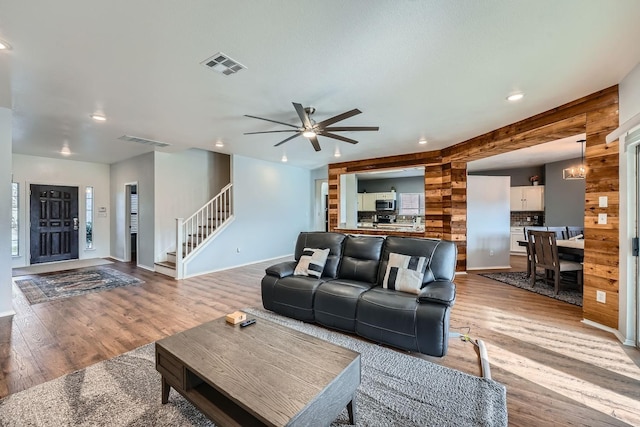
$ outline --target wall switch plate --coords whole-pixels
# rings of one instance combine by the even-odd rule
[[[599,207],[608,207],[608,196],[600,196],[599,199]]]
[[[607,224],[607,214],[605,213],[601,213],[599,214],[598,215],[598,224],[602,225]]]
[[[600,303],[606,303],[606,293],[605,291],[597,290],[596,293],[596,301]]]

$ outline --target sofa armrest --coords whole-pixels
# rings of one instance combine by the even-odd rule
[[[280,278],[291,276],[293,273],[297,264],[297,261],[288,261],[273,265],[269,267],[265,270],[266,274]]]
[[[456,288],[453,282],[446,280],[436,280],[426,285],[419,293],[417,299],[419,303],[426,303],[433,302],[449,306],[454,305],[456,293]]]

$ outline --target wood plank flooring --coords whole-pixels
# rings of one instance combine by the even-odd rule
[[[622,345],[609,333],[584,325],[580,308],[469,273],[456,277],[457,301],[452,311],[451,330],[469,333],[472,339],[482,339],[487,346],[493,379],[506,385],[510,426],[562,425],[603,426],[640,425],[640,351]],[[109,266],[144,280],[145,284],[120,288],[31,306],[14,286],[14,318],[0,318],[0,398],[117,355],[244,307],[261,306],[260,283],[265,268],[273,262],[262,263],[179,281],[124,263],[117,262]],[[441,359],[419,355],[419,357],[476,375],[481,372],[473,344],[452,338],[448,355]],[[513,256],[511,271],[525,270],[524,257]]]

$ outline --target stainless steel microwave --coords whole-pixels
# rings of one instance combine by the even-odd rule
[[[396,205],[396,201],[394,200],[376,200],[376,211],[395,211]]]

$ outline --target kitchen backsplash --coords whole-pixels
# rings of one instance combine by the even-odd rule
[[[537,211],[511,211],[511,226],[532,225],[544,225],[544,213]]]

